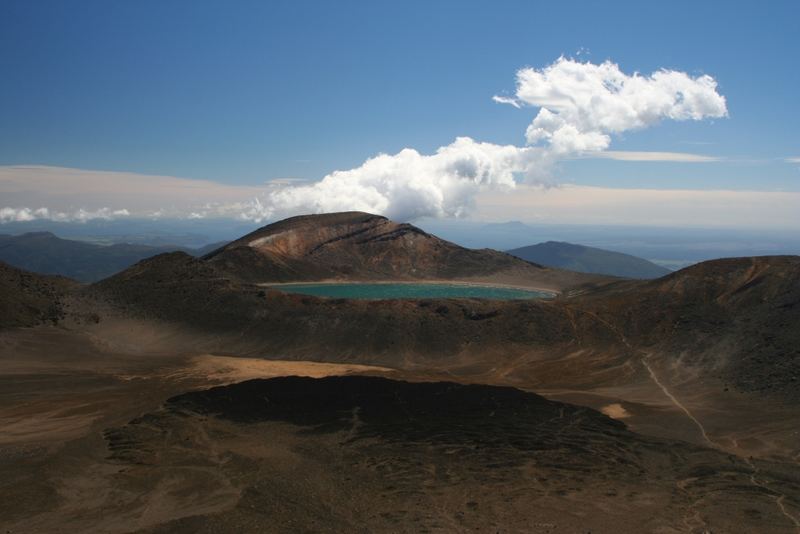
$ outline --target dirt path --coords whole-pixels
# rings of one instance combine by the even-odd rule
[[[711,439],[702,423],[695,417],[687,407],[678,400],[660,380],[651,366],[648,361],[652,357],[652,353],[643,353],[642,363],[647,370],[652,380],[662,391],[678,409],[680,409],[698,428],[704,440],[713,448],[726,452],[730,452]],[[784,502],[787,496],[775,490],[770,487],[765,483],[758,480],[757,476],[760,470],[749,457],[736,454],[741,457],[750,468],[751,472],[749,479],[752,485],[765,491],[773,497],[780,512],[790,521],[794,524],[796,532],[800,533],[800,520],[788,510]]]
[[[766,491],[773,496],[779,509],[783,515],[793,522],[796,532],[800,533],[800,520],[787,509],[784,503],[786,496],[783,494],[774,490],[765,483],[760,481],[756,478],[760,471],[760,470],[749,458],[745,458],[745,462],[749,465],[752,471],[750,476],[750,480],[753,485]]]
[[[720,449],[719,445],[710,439],[705,428],[701,422],[690,412],[688,408],[679,401],[666,387],[660,380],[648,362],[648,361],[652,354],[647,353],[642,360],[643,365],[647,370],[652,380],[670,400],[675,406],[685,413],[688,418],[697,426],[703,438],[711,447]]]
[[[660,379],[649,362],[653,354],[644,351],[635,347],[629,343],[624,334],[617,326],[605,320],[595,313],[585,312],[615,333],[623,345],[633,353],[642,355],[641,362],[647,371],[653,383],[657,386],[676,408],[683,412],[697,427],[704,441],[712,448],[736,455],[744,460],[751,470],[749,479],[752,485],[766,492],[773,497],[779,510],[794,526],[796,532],[800,534],[800,519],[790,512],[784,503],[786,495],[773,489],[763,482],[759,481],[757,477],[760,471],[749,457],[726,449],[710,438],[706,429],[699,419],[673,394]]]

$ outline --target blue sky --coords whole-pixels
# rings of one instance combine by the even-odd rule
[[[610,59],[626,73],[674,69],[696,76],[707,72],[717,80],[719,93],[726,96],[729,118],[669,123],[613,137],[612,150],[686,152],[723,158],[717,163],[638,163],[589,159],[562,162],[554,172],[560,182],[603,187],[671,188],[800,191],[800,164],[784,161],[800,155],[800,114],[797,104],[800,2],[650,2],[568,2],[269,2],[151,1],[119,2],[5,1],[0,4],[0,165],[40,165],[209,179],[223,183],[253,185],[277,178],[319,179],[333,170],[354,168],[376,153],[394,153],[409,146],[427,155],[461,135],[492,143],[524,145],[524,131],[538,111],[496,104],[491,96],[514,92],[515,72],[523,66],[542,67],[565,55],[597,63]]]

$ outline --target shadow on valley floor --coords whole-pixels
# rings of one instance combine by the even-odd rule
[[[735,456],[679,442],[650,438],[630,432],[624,425],[590,409],[554,402],[513,388],[449,383],[411,383],[375,377],[350,376],[314,379],[294,377],[254,380],[171,397],[164,408],[105,432],[111,464],[121,469],[113,478],[117,488],[148,492],[140,507],[165,506],[163,499],[171,501],[164,514],[138,524],[148,532],[284,531],[415,532],[455,531],[552,532],[704,532],[791,531],[792,519],[779,513],[776,499],[793,508],[800,497],[800,469],[761,463],[758,484],[752,483],[753,466]]]

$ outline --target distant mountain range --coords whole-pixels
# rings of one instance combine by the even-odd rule
[[[509,250],[508,253],[525,260],[537,263],[545,266],[571,270],[579,272],[601,274],[628,278],[643,279],[657,278],[669,274],[670,270],[638,257],[622,253],[591,247],[563,242],[549,241],[543,243]]]
[[[166,252],[183,251],[196,256],[203,255],[225,244],[215,243],[196,249],[177,246],[156,246],[122,243],[107,246],[60,238],[49,232],[32,232],[16,236],[0,234],[0,259],[12,265],[26,270],[43,274],[66,276],[82,282],[92,282],[105,278],[125,269],[143,259]]]
[[[234,268],[240,272],[251,271],[254,278],[280,281],[331,278],[372,279],[401,274],[410,278],[444,278],[479,276],[504,270],[531,271],[532,266],[514,262],[516,258],[547,267],[582,273],[638,279],[653,279],[669,274],[672,270],[634,255],[560,241],[550,241],[509,250],[505,253],[489,249],[477,250],[466,248],[441,240],[414,226],[394,223],[383,218],[365,214],[351,213],[294,218],[269,225],[235,241],[214,243],[198,248],[165,244],[119,243],[108,245],[61,238],[48,231],[26,233],[19,235],[0,234],[0,260],[26,270],[43,274],[66,276],[82,282],[94,282],[115,274],[146,258],[168,252],[183,252],[199,257],[215,252],[214,263]],[[383,244],[413,241],[418,255],[402,253]],[[491,225],[498,232],[512,232],[529,227],[517,222]],[[313,233],[305,227],[312,222],[324,226]],[[301,229],[304,243],[296,242],[291,237]],[[256,247],[246,246],[255,239],[261,241]]]

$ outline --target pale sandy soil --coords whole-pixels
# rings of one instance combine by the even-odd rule
[[[387,375],[393,371],[382,367],[353,364],[320,363],[307,361],[287,361],[221,356],[209,354],[189,355],[154,353],[125,353],[101,338],[54,328],[36,328],[0,334],[0,444],[35,442],[56,442],[84,435],[115,412],[134,413],[142,406],[154,408],[170,395],[250,379],[292,375],[314,377],[366,373]],[[155,342],[147,337],[149,328],[139,325],[143,346],[151,346]]]
[[[609,404],[603,407],[600,411],[606,415],[612,418],[617,419],[624,419],[630,417],[631,414],[619,403],[612,403],[614,404]]]
[[[316,378],[353,374],[378,373],[392,373],[391,369],[380,367],[355,364],[339,364],[303,361],[291,361],[267,360],[252,358],[230,357],[205,354],[189,358],[186,367],[165,376],[169,379],[190,379],[205,380],[217,384],[228,384],[258,378],[270,378],[280,376],[300,376]]]

